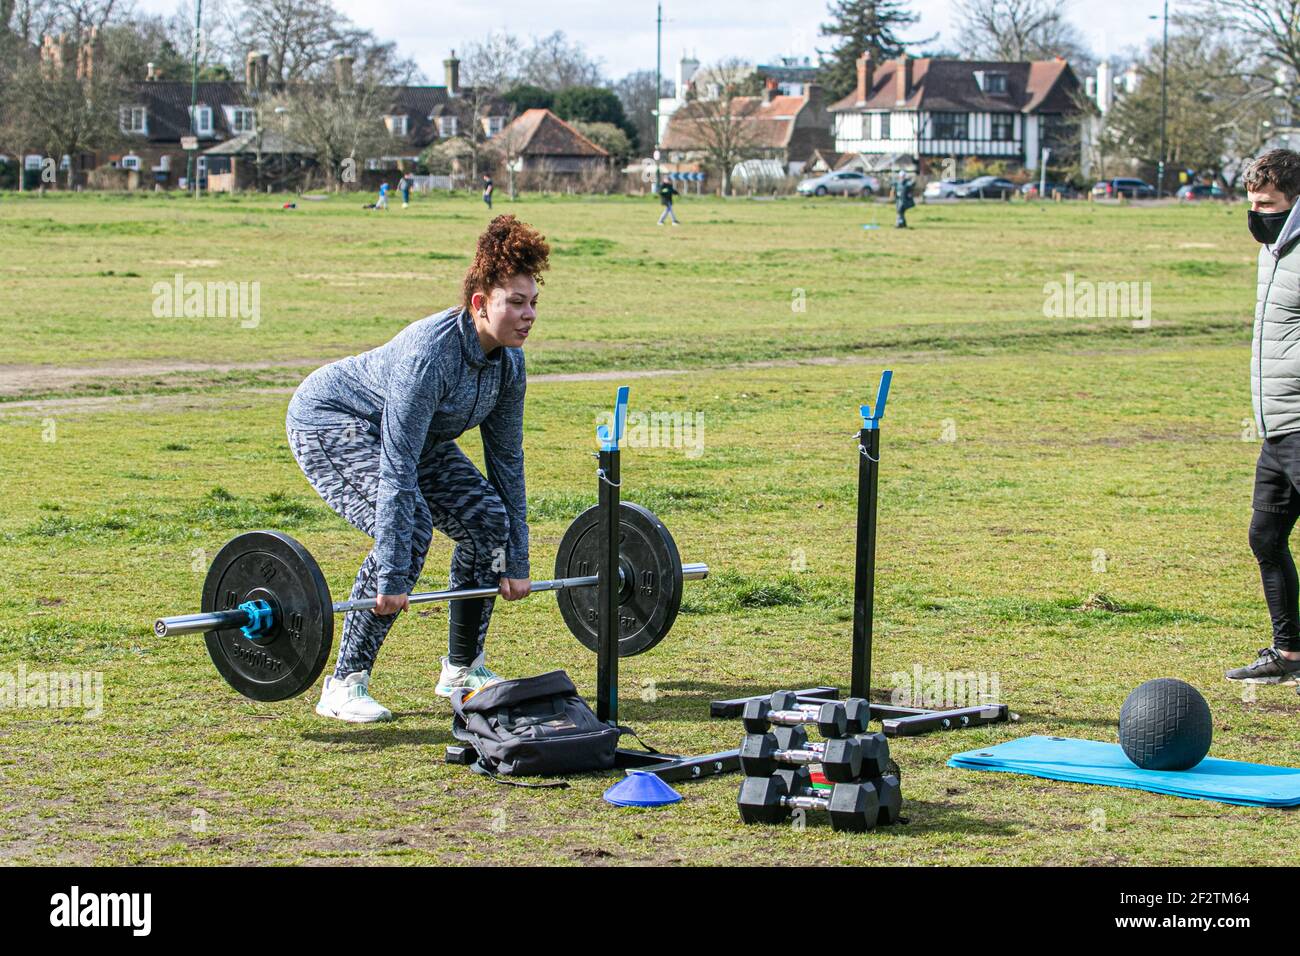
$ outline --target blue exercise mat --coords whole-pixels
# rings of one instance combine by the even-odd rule
[[[1118,744],[1035,735],[954,755],[947,765],[966,769],[1011,772],[1065,781],[1132,788],[1181,797],[1210,800],[1248,806],[1277,807],[1300,806],[1300,768],[1270,766],[1208,757],[1191,770],[1178,772],[1143,770],[1133,764]]]

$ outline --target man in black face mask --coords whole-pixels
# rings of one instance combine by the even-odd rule
[[[1249,540],[1259,565],[1272,625],[1274,646],[1261,650],[1256,662],[1227,672],[1227,679],[1273,685],[1300,678],[1300,586],[1288,540],[1300,514],[1300,241],[1300,212],[1295,209],[1300,190],[1300,153],[1276,148],[1255,160],[1243,176],[1250,206],[1248,228],[1259,244],[1258,295],[1253,332],[1251,378],[1252,401],[1256,424],[1263,441],[1257,466]]]

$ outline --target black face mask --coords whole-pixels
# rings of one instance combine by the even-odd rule
[[[1248,212],[1248,227],[1253,237],[1262,244],[1271,245],[1277,241],[1284,225],[1291,214],[1291,210],[1271,213],[1263,213],[1252,210]]]

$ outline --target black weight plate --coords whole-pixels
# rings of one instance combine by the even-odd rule
[[[641,654],[657,645],[670,630],[680,608],[683,581],[680,555],[668,530],[650,510],[623,501],[620,505],[620,553],[625,579],[620,590],[619,657]],[[557,556],[555,571],[556,577],[574,577],[598,574],[600,553],[599,508],[594,506],[577,517],[563,535]],[[598,587],[584,587],[558,591],[559,609],[569,629],[585,647],[594,652],[598,649]]]
[[[314,685],[324,667],[332,646],[334,619],[332,601],[326,581],[311,554],[290,536],[275,531],[256,531],[239,534],[222,547],[214,559],[204,582],[202,612],[233,609],[247,600],[261,598],[270,602],[274,611],[272,629],[255,641],[248,640],[238,628],[208,632],[205,637],[209,654],[224,679],[243,696],[260,701],[277,701],[300,695]]]

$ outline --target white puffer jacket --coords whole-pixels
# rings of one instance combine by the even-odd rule
[[[1261,246],[1258,263],[1257,297],[1252,342],[1251,389],[1255,419],[1262,438],[1300,430],[1300,240],[1300,202],[1294,208],[1275,244]]]

